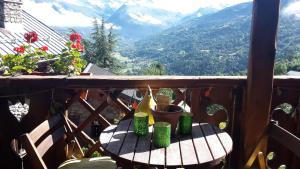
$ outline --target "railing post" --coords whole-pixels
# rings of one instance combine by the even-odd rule
[[[276,50],[276,38],[278,22],[280,0],[254,0],[253,5],[253,10],[252,25],[250,46],[249,59],[247,83],[247,91],[246,110],[242,117],[242,125],[241,136],[243,136],[243,152],[245,160],[249,157],[255,146],[258,143],[259,139],[263,134],[265,127],[268,125],[272,94],[273,84],[273,77],[274,61]]]

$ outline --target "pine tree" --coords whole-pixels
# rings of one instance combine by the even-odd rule
[[[110,29],[108,35],[106,32],[104,19],[102,17],[101,24],[100,26],[98,22],[95,18],[93,29],[93,31],[91,34],[91,39],[89,40],[85,40],[84,43],[86,50],[84,56],[86,60],[97,65],[98,66],[102,68],[107,68],[111,70],[113,72],[118,72],[121,67],[119,61],[115,58],[113,56],[114,49],[117,41],[115,35],[114,36],[112,26]]]

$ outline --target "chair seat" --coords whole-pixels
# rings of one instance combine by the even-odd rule
[[[116,169],[117,167],[116,163],[109,157],[95,157],[97,158],[92,158],[74,159],[68,160],[62,163],[58,168],[59,169],[96,169]]]

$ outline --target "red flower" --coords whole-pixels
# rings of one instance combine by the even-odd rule
[[[71,44],[71,48],[77,49],[79,52],[83,52],[84,51],[84,47],[85,46],[81,45],[81,43],[77,41],[77,42]]]
[[[80,34],[76,33],[72,33],[70,36],[70,41],[75,42],[75,41],[80,43],[81,42],[81,38],[82,38]]]
[[[23,54],[25,51],[25,47],[23,46],[19,46],[21,47],[15,47],[13,50],[20,54]]]
[[[47,46],[43,46],[39,48],[41,49],[40,50],[44,51],[48,51],[48,47]]]
[[[38,34],[34,31],[30,32],[26,33],[25,32],[24,37],[27,43],[33,43],[37,41],[38,41]]]

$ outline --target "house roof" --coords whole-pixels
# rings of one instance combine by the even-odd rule
[[[90,63],[89,63],[83,72],[84,73],[91,73],[95,75],[115,75],[115,74],[103,68],[101,68],[94,64]]]
[[[286,75],[293,76],[300,76],[300,72],[298,71],[290,71],[286,73],[288,74]]]
[[[65,44],[67,41],[64,37],[31,15],[25,11],[23,9],[22,14],[24,32],[14,33],[2,28],[0,28],[0,54],[4,55],[7,54],[14,54],[15,52],[13,49],[23,44],[27,44],[23,37],[25,32],[36,31],[39,36],[39,41],[36,42],[31,45],[34,47],[48,46],[49,50],[47,52],[51,54],[59,54],[64,47],[65,49]]]

